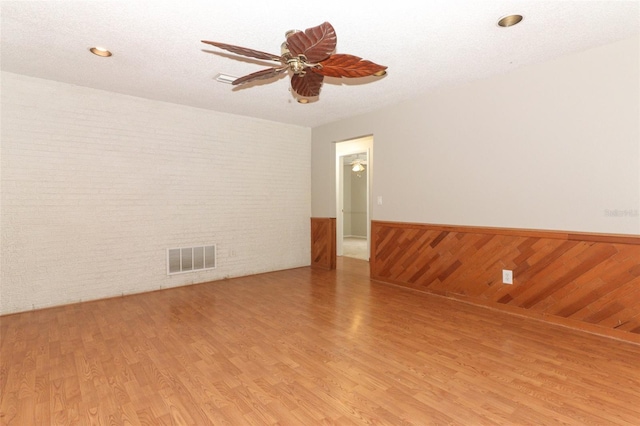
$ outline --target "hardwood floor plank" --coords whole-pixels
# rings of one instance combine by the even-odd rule
[[[0,317],[0,424],[9,426],[70,424],[193,425],[426,425],[640,425],[640,345],[590,334],[368,279],[368,262],[340,257],[337,270],[302,268]],[[430,239],[419,233],[405,243],[445,246],[452,233],[437,233]],[[579,255],[574,270],[599,255],[573,244]],[[471,238],[465,250],[477,250],[477,244],[495,243],[499,237]],[[518,246],[523,259],[530,259],[533,241],[524,237]],[[452,268],[433,272],[449,280],[464,279]],[[581,295],[581,288],[568,282],[565,291]],[[612,299],[599,313],[600,317],[616,308]],[[569,312],[575,309],[572,304],[557,305]]]

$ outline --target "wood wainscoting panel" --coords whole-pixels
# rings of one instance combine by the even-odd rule
[[[471,227],[372,221],[371,277],[374,279],[548,320],[591,331],[640,341],[640,237],[636,236]],[[513,285],[502,284],[502,269],[513,270]]]
[[[311,266],[326,269],[336,269],[336,218],[311,218]]]

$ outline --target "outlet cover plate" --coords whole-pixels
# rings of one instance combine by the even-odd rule
[[[502,278],[503,284],[507,284],[512,285],[513,283],[513,271],[509,270],[502,270]]]

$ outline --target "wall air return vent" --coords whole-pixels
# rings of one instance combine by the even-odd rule
[[[214,269],[216,268],[216,245],[208,245],[202,246],[183,248],[173,248],[167,249],[167,275]]]

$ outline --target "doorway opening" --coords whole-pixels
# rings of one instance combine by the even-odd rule
[[[337,208],[336,217],[336,247],[337,255],[356,258],[368,261],[370,250],[370,194],[372,170],[372,136],[345,141],[336,144],[336,204]]]

